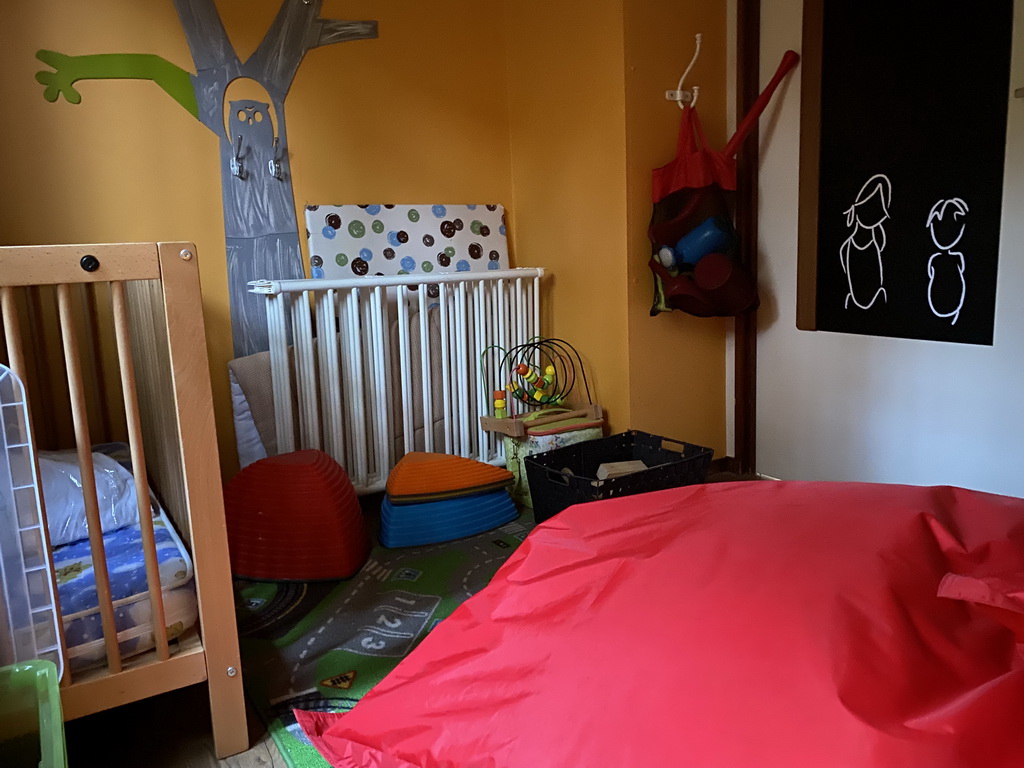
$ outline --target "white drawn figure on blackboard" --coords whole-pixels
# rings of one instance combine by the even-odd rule
[[[849,285],[844,307],[849,309],[851,302],[860,309],[870,309],[878,299],[887,300],[884,279],[882,255],[886,245],[885,221],[889,218],[889,210],[891,199],[891,183],[885,174],[874,175],[863,185],[852,206],[845,213],[847,226],[853,230],[840,249],[841,263]]]
[[[940,249],[929,258],[927,269],[929,278],[928,299],[931,310],[938,318],[952,318],[951,323],[955,325],[964,302],[966,291],[966,284],[964,276],[965,264],[963,253],[951,250],[962,238],[965,227],[965,218],[969,208],[960,197],[947,200],[939,200],[932,208],[926,223],[935,246]]]

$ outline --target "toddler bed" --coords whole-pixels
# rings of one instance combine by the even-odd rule
[[[221,758],[247,749],[248,741],[215,432],[197,259],[194,246],[184,242],[0,247],[0,302],[6,363],[24,384],[36,449],[74,449],[81,471],[80,497],[88,523],[87,538],[53,546],[43,525],[51,592],[58,595],[66,613],[56,621],[63,640],[61,695],[66,720],[204,681],[208,682],[215,750]],[[94,470],[93,443],[124,441],[117,457],[132,464],[137,522],[104,532]],[[31,454],[31,475],[39,482],[38,454]],[[149,506],[150,487],[161,502],[155,515]],[[63,513],[62,503],[55,503],[54,518]]]

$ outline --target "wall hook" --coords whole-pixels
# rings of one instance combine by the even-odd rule
[[[242,136],[238,134],[237,141],[237,146],[234,150],[230,163],[230,168],[232,175],[241,179],[245,179],[245,173],[241,161],[241,154]]]
[[[699,86],[693,86],[691,90],[683,90],[683,84],[694,66],[699,56],[702,43],[702,34],[698,32],[695,36],[695,50],[692,59],[680,78],[677,85],[676,89],[665,91],[665,96],[666,100],[675,101],[681,110],[687,105],[695,108],[699,94]]]
[[[281,180],[283,176],[282,166],[278,152],[279,138],[275,136],[273,140],[273,156],[268,162],[268,166],[271,177]]]

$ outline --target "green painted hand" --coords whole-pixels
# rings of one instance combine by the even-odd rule
[[[75,65],[76,58],[48,50],[39,50],[36,55],[38,59],[55,71],[44,70],[36,73],[35,79],[45,87],[43,97],[50,102],[55,102],[62,93],[70,104],[80,104],[82,95],[72,86],[82,76]]]
[[[40,50],[36,55],[39,60],[52,67],[54,71],[41,71],[36,74],[36,80],[45,86],[44,98],[52,103],[62,94],[70,104],[80,104],[81,96],[72,85],[79,80],[122,79],[151,80],[194,116],[198,118],[198,106],[189,73],[158,56],[149,54],[100,54],[71,56],[48,50]]]

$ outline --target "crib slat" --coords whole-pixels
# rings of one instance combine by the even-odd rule
[[[345,428],[343,438],[344,439],[346,460],[343,464],[353,482],[358,485],[359,481],[356,475],[356,433],[359,428],[359,412],[354,401],[355,384],[350,362],[354,340],[358,338],[358,325],[353,329],[352,291],[345,291],[339,298],[338,310],[341,330],[339,359],[341,363],[341,372],[342,400]]]
[[[502,356],[510,347],[508,328],[508,303],[506,299],[506,287],[505,280],[499,280],[497,285],[498,301],[497,317],[498,321],[498,343],[503,351]],[[496,381],[495,388],[505,389],[507,378],[505,370],[495,370]],[[506,409],[509,416],[514,415],[514,402],[506,393]]]
[[[45,324],[43,318],[43,288],[37,285],[26,288],[24,294],[27,312],[28,326],[28,337],[37,351],[32,360],[32,371],[35,381],[22,380],[31,392],[40,397],[39,402],[65,404],[67,400],[66,391],[66,381],[52,372],[48,346],[45,341],[47,337]],[[42,419],[38,425],[41,433],[44,446],[55,447],[68,442],[61,439],[60,425],[66,425],[67,419],[54,414],[55,418]],[[31,396],[29,405],[30,415],[32,409]],[[29,370],[25,369],[25,375],[30,376]]]
[[[27,396],[28,389],[27,370],[20,321],[15,300],[15,289],[11,287],[0,287],[0,308],[2,312],[5,338],[7,346],[9,367],[21,380]],[[64,688],[72,683],[72,675],[67,656],[62,609],[59,603],[56,577],[52,567],[53,557],[45,506],[41,487],[37,495],[42,523],[42,538],[47,559],[51,566],[48,570],[48,578],[51,601],[56,613],[56,625],[59,641],[59,652],[61,656],[63,673],[60,685]],[[35,445],[35,432],[31,409],[27,406],[29,443]],[[32,455],[34,477],[38,480],[40,476],[37,455],[34,449]]]
[[[487,324],[487,346],[491,347],[499,343],[497,312],[500,310],[496,298],[496,283],[492,281],[486,284],[486,297],[487,305],[485,311],[485,316]],[[481,381],[480,385],[485,392],[485,415],[493,415],[493,396],[492,391],[497,383],[493,370],[493,363],[495,350],[491,349],[488,353],[487,358],[481,362]],[[497,433],[487,432],[486,436],[487,442],[487,456],[486,461],[492,461],[497,455],[497,447],[501,442]]]
[[[429,318],[426,301],[427,285],[421,285],[418,294],[419,327],[420,341],[421,396],[424,437],[424,451],[429,452],[434,452],[433,405],[433,398],[431,360],[431,341],[429,329]]]
[[[330,303],[330,311],[335,319],[335,337],[334,344],[337,361],[336,369],[331,374],[331,385],[334,389],[333,401],[336,409],[335,417],[337,421],[337,434],[331,436],[339,453],[337,460],[343,467],[348,467],[348,448],[346,439],[347,427],[349,420],[346,410],[345,387],[347,386],[345,378],[345,367],[343,361],[346,339],[346,323],[342,299],[338,291],[333,289],[328,292],[328,299]]]
[[[84,323],[83,327],[89,355],[90,370],[92,386],[87,389],[91,395],[90,412],[96,411],[103,442],[112,441],[114,433],[111,417],[111,410],[107,401],[108,390],[101,343],[99,310],[97,292],[99,285],[95,283],[87,284],[79,284],[84,308]]]
[[[385,436],[378,431],[378,422],[373,411],[377,388],[380,386],[379,381],[375,379],[371,308],[369,299],[365,290],[359,290],[358,295],[358,305],[360,321],[359,347],[362,372],[363,396],[359,404],[366,428],[367,440],[365,447],[365,473],[367,485],[371,484],[377,470],[375,466],[376,454],[374,448]]]
[[[540,278],[533,278],[531,297],[533,312],[532,314],[533,324],[531,331],[531,336],[536,337],[540,337],[540,306],[539,302]]]
[[[288,351],[286,310],[290,298],[288,294],[268,296],[267,303],[268,332],[269,338],[277,445],[278,453],[287,453],[295,450],[295,436],[292,400],[292,377]]]
[[[299,413],[300,441],[303,448],[319,449],[318,409],[316,395],[316,378],[314,374],[313,351],[313,342],[310,318],[309,294],[306,290],[292,304],[292,317],[295,378],[299,402]]]
[[[378,384],[375,390],[375,408],[378,424],[378,434],[382,436],[376,447],[376,484],[385,484],[392,463],[393,445],[391,438],[392,390],[390,379],[390,344],[386,344],[384,339],[389,327],[389,316],[384,291],[379,285],[372,289],[372,325],[375,379]]]
[[[353,432],[354,441],[349,455],[350,463],[349,471],[364,485],[368,482],[367,457],[367,444],[368,436],[363,365],[363,349],[360,325],[360,297],[358,288],[353,288],[348,295],[348,334],[347,359],[352,363],[348,395],[350,403],[350,428]]]
[[[403,429],[404,453],[409,453],[415,451],[415,426],[414,422],[411,368],[411,355],[409,334],[410,324],[408,306],[408,294],[405,286],[401,286],[398,290],[398,330],[401,380],[401,405],[403,417]]]
[[[439,287],[440,313],[441,369],[447,376],[451,370],[450,351],[450,335],[449,298],[448,285],[440,282]],[[450,384],[443,388],[444,451],[449,454],[453,453],[452,404],[453,393]]]
[[[453,388],[464,405],[466,400],[467,386],[468,352],[467,348],[471,342],[470,329],[468,323],[468,307],[466,283],[459,283],[456,292],[456,320],[458,345],[456,349],[457,365],[457,375]],[[455,410],[458,417],[459,455],[470,456],[470,429],[468,409],[464,406]]]
[[[344,465],[343,436],[343,422],[341,417],[340,400],[338,345],[338,338],[336,329],[335,290],[327,290],[319,295],[317,301],[318,343],[318,351],[320,375],[320,393],[324,448],[326,452],[340,464]]]
[[[26,360],[22,343],[20,317],[18,313],[14,287],[0,287],[0,302],[2,308],[9,366],[14,373],[27,385],[27,371]]]
[[[67,371],[80,472],[89,532],[90,549],[92,557],[108,667],[111,673],[120,672],[122,667],[117,638],[117,633],[97,497],[82,371],[77,335],[73,316],[70,286],[64,282],[57,286],[61,330]]]
[[[139,407],[125,287],[122,282],[114,282],[111,286],[115,331],[132,466],[135,484],[152,622],[158,657],[162,661],[169,658],[168,640],[152,513],[149,498],[149,486],[145,460],[141,417]]]
[[[517,319],[517,336],[515,342],[516,346],[524,344],[529,340],[528,331],[526,324],[527,310],[525,303],[523,284],[522,278],[515,280],[515,291],[516,297],[514,305]]]
[[[482,353],[487,345],[486,322],[486,294],[483,283],[477,283],[473,286],[474,298],[474,311],[475,343],[469,372],[468,393],[476,397],[467,398],[476,405],[471,415],[476,447],[474,458],[480,461],[487,461],[487,433],[481,428],[479,416],[488,414],[487,399],[480,370]]]

